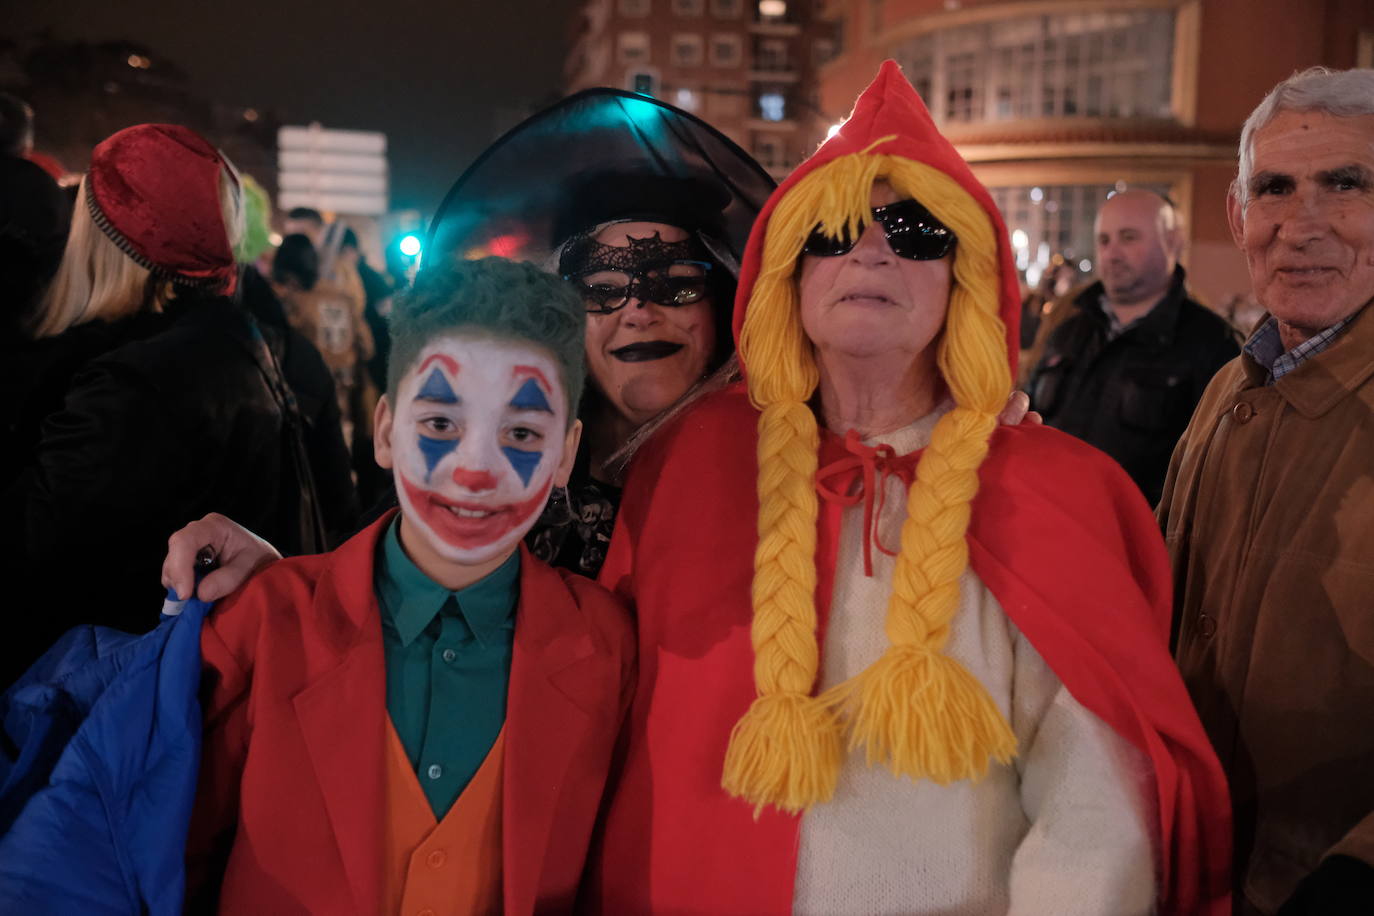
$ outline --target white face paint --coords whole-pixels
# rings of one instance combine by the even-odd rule
[[[533,525],[543,509],[563,458],[568,426],[567,399],[557,366],[549,353],[533,345],[489,338],[456,336],[438,339],[425,348],[398,387],[390,439],[398,497],[406,518],[438,557],[463,565],[480,565],[511,550]]]

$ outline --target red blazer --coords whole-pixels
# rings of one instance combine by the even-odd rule
[[[218,607],[202,631],[205,731],[201,775],[187,851],[192,904],[207,902],[222,871],[219,909],[233,913],[376,914],[381,904],[386,695],[382,634],[373,584],[375,546],[390,520],[389,514],[331,553],[279,561]],[[635,649],[631,622],[619,601],[591,581],[550,568],[523,549],[508,704],[503,782],[503,903],[506,914],[569,910],[573,907],[614,744],[633,689]]]

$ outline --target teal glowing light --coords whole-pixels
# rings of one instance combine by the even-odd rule
[[[422,246],[421,240],[417,235],[409,234],[402,238],[399,243],[399,248],[402,254],[408,257],[415,257],[420,254]]]

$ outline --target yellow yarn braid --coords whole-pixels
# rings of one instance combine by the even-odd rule
[[[997,240],[986,214],[954,180],[934,168],[903,158],[861,153],[837,159],[806,176],[778,205],[770,219],[763,260],[741,334],[740,351],[748,371],[751,398],[759,409],[759,542],[755,560],[753,637],[758,698],[732,732],[722,783],[726,790],[751,802],[795,812],[832,796],[841,763],[839,713],[851,721],[850,747],[864,745],[870,762],[882,761],[897,774],[946,782],[983,775],[991,757],[1006,763],[1015,753],[1015,736],[981,684],[944,651],[951,619],[959,606],[959,579],[967,563],[966,533],[980,465],[1011,384],[998,305]],[[891,647],[871,668],[820,697],[811,697],[818,667],[815,627],[816,421],[806,404],[818,384],[818,368],[801,326],[794,273],[805,239],[818,222],[827,233],[859,232],[872,220],[868,203],[871,186],[881,176],[902,196],[919,200],[958,235],[950,303],[937,361],[957,406],[937,424],[911,487],[886,624]]]
[[[816,636],[815,561],[817,498],[814,484],[820,439],[814,414],[806,404],[820,377],[797,313],[797,293],[791,274],[802,244],[815,223],[809,215],[820,201],[830,201],[829,212],[841,199],[830,182],[804,179],[784,201],[820,199],[812,208],[780,207],[774,214],[741,339],[741,354],[750,368],[750,397],[760,410],[758,448],[759,537],[755,558],[752,637],[758,697],[734,728],[728,748],[722,784],[733,796],[795,812],[832,797],[842,759],[842,728],[832,706],[812,696],[819,662]],[[850,181],[873,181],[871,164],[858,157],[846,157],[859,170]],[[847,216],[857,228],[861,215],[857,209]],[[754,377],[753,366],[766,367]]]

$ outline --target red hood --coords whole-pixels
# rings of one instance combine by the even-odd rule
[[[876,78],[857,99],[853,112],[840,130],[792,172],[767,200],[749,236],[737,288],[733,327],[737,345],[750,297],[761,268],[765,237],[773,210],[804,176],[839,157],[865,151],[908,158],[939,169],[959,183],[989,216],[997,239],[1001,276],[999,315],[1006,326],[1007,358],[1015,378],[1019,335],[1020,291],[1011,248],[1004,222],[985,187],[981,184],[952,144],[940,133],[923,102],[894,61],[888,60],[882,65]],[[885,137],[893,138],[869,150],[870,145]]]

